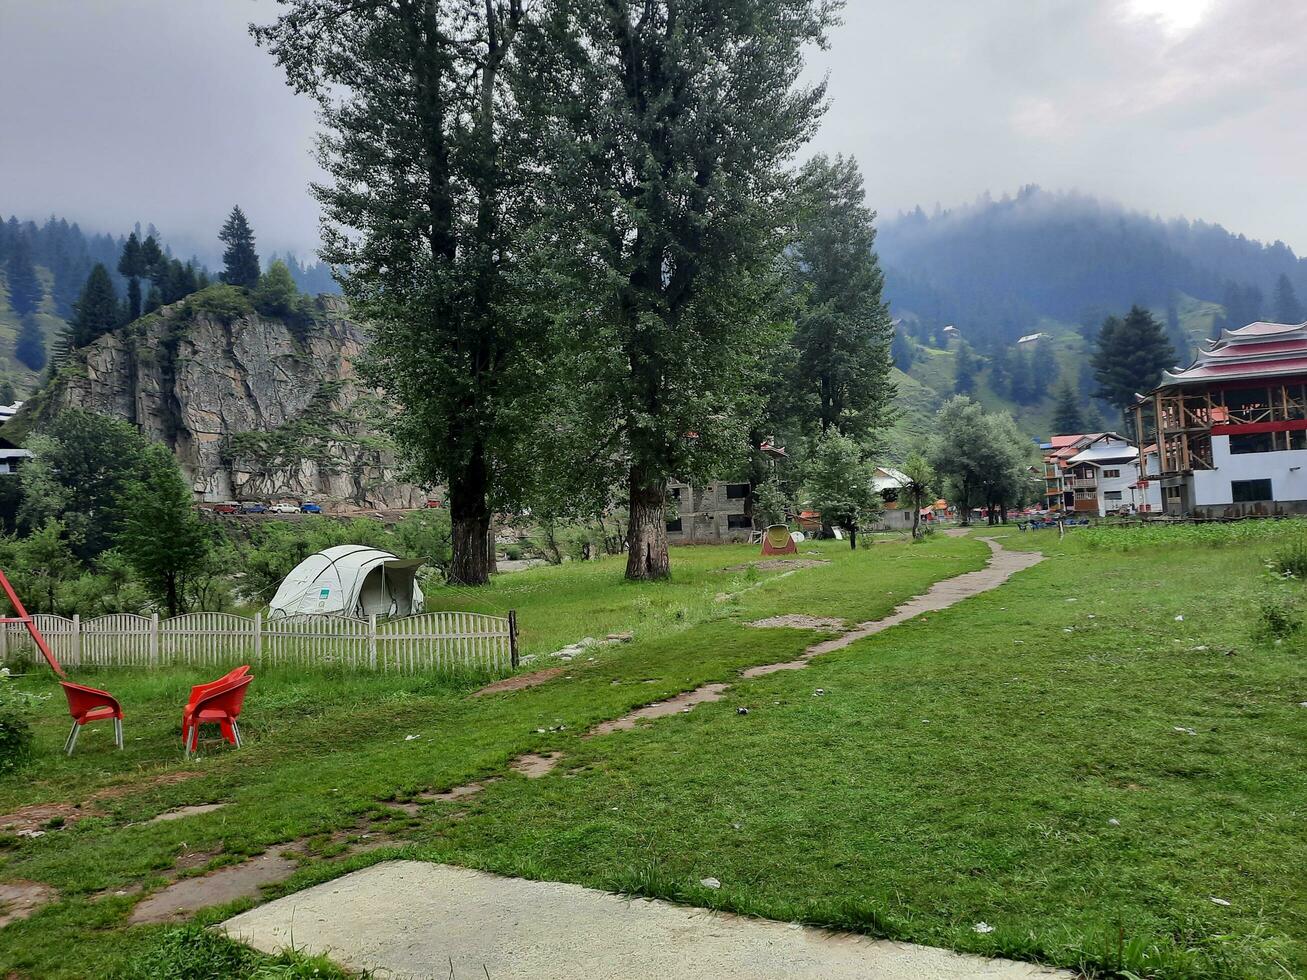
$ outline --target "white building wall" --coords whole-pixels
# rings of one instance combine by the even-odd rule
[[[1194,501],[1195,506],[1219,506],[1233,503],[1231,485],[1233,481],[1260,479],[1271,479],[1274,501],[1307,501],[1307,450],[1298,450],[1264,453],[1230,454],[1229,436],[1212,436],[1213,471],[1195,470],[1193,475]]]

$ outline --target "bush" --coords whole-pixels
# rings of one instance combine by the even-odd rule
[[[185,926],[162,930],[154,935],[151,943],[131,960],[126,968],[115,975],[123,980],[209,980],[213,978],[247,978],[251,980],[280,980],[284,978],[343,978],[347,975],[324,958],[310,958],[294,952],[284,952],[275,956],[266,955],[220,934],[213,933],[198,926]]]
[[[1307,518],[1251,519],[1237,521],[1188,524],[1151,524],[1137,525],[1103,524],[1077,531],[1077,538],[1091,549],[1127,552],[1171,545],[1222,547],[1248,542],[1265,541],[1291,535],[1307,538]]]
[[[1271,562],[1272,569],[1283,578],[1291,578],[1307,581],[1307,536],[1300,536],[1294,538],[1288,545],[1276,553]]]
[[[0,668],[0,776],[22,767],[30,759],[33,741],[29,719],[35,707],[43,698],[16,690],[8,668]]]
[[[524,552],[522,547],[517,545],[508,545],[505,549],[505,555],[507,560],[513,561],[517,561],[522,559]]]
[[[1289,638],[1300,631],[1303,625],[1303,617],[1300,599],[1295,596],[1280,592],[1272,592],[1261,600],[1258,611],[1255,635],[1263,640],[1278,641]]]

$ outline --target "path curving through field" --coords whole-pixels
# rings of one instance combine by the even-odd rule
[[[1044,556],[1037,552],[1008,551],[992,538],[982,537],[992,553],[985,568],[936,582],[926,593],[912,598],[896,607],[891,614],[881,619],[857,625],[852,630],[809,647],[796,660],[752,667],[741,672],[741,679],[750,679],[781,671],[804,669],[814,657],[842,649],[858,641],[926,613],[942,611],[961,601],[997,588],[1005,583],[1015,574],[1040,562]],[[633,728],[638,722],[689,711],[697,704],[720,699],[730,685],[711,683],[673,698],[637,709],[620,718],[602,723],[586,734],[587,738]]]

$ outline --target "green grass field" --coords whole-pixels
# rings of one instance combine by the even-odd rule
[[[570,663],[564,676],[540,687],[474,700],[467,684],[407,678],[269,673],[258,677],[246,711],[247,747],[181,762],[176,714],[194,675],[181,671],[87,676],[119,692],[128,709],[125,753],[88,729],[72,761],[57,755],[65,730],[62,703],[46,702],[38,717],[39,758],[24,772],[0,779],[0,814],[30,802],[82,802],[109,785],[132,790],[97,802],[98,814],[34,840],[0,839],[0,881],[34,880],[58,888],[60,900],[0,932],[0,976],[84,976],[88,961],[119,975],[221,975],[182,972],[170,950],[190,948],[173,926],[126,927],[136,886],[157,887],[180,853],[213,853],[195,874],[286,841],[309,841],[310,855],[274,896],[396,854],[667,898],[688,903],[1125,976],[1186,977],[1299,976],[1307,967],[1306,833],[1307,667],[1301,633],[1275,644],[1254,634],[1267,589],[1302,589],[1299,583],[1269,583],[1264,563],[1276,539],[1173,543],[1117,551],[1074,538],[999,530],[1006,547],[1045,549],[1048,558],[999,589],[819,657],[807,670],[736,682],[723,701],[600,739],[579,738],[592,724],[709,681],[731,681],[742,667],[794,658],[818,634],[745,627],[755,616],[802,612],[854,621],[878,617],[934,581],[980,566],[987,552],[980,541],[936,537],[923,544],[879,543],[854,555],[834,543],[811,548],[832,562],[779,577],[719,570],[747,560],[752,549],[678,549],[671,585],[625,586],[618,561],[508,575],[475,599],[459,591],[433,599],[518,608],[536,650],[616,629],[634,629],[635,640]],[[364,825],[385,827],[395,846],[335,861],[331,835]],[[401,812],[386,805],[497,773],[504,777],[477,796]],[[538,781],[504,774],[508,761],[525,751],[564,753],[559,769]],[[173,806],[220,801],[224,809],[168,823],[140,822]],[[200,912],[193,922],[214,923],[249,901]],[[23,687],[52,693],[48,677],[31,676]],[[170,785],[157,780],[190,769],[202,775]],[[211,955],[267,965],[221,946]],[[698,885],[705,875],[721,879],[720,891]]]

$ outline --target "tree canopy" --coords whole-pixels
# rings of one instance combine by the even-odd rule
[[[527,17],[521,0],[433,4],[420,0],[290,0],[286,13],[270,26],[252,28],[255,39],[271,51],[293,86],[316,97],[325,129],[318,152],[329,181],[315,188],[327,228],[322,257],[340,271],[340,283],[354,310],[370,322],[372,379],[403,406],[391,428],[414,477],[422,483],[448,485],[453,538],[450,578],[464,584],[484,584],[489,574],[487,543],[492,511],[521,507],[542,457],[536,437],[551,379],[543,364],[544,316],[529,308],[526,286],[531,274],[526,233],[536,201],[533,184],[548,182],[548,173],[528,170],[529,145],[518,98],[507,82]]]
[[[811,506],[821,514],[824,523],[843,528],[848,532],[851,548],[857,549],[857,532],[880,512],[882,503],[872,487],[874,467],[865,457],[862,449],[854,440],[831,430],[819,437],[807,464],[805,486]]]
[[[260,274],[259,258],[255,250],[255,235],[239,205],[234,207],[217,235],[226,248],[223,255],[224,270],[221,274],[221,280],[228,284],[252,289],[257,285]]]
[[[116,291],[109,273],[103,264],[96,263],[74,308],[74,315],[68,327],[69,346],[74,349],[83,347],[115,328],[119,324],[120,309]]]
[[[1092,361],[1094,377],[1099,387],[1095,395],[1125,413],[1135,402],[1135,396],[1150,391],[1159,382],[1162,370],[1175,365],[1176,354],[1162,326],[1149,311],[1139,306],[1134,306],[1123,320],[1111,316],[1105,321],[1096,341]]]
[[[816,155],[803,166],[797,178],[796,227],[793,245],[786,251],[792,283],[798,294],[794,345],[798,353],[798,372],[816,406],[820,431],[863,437],[886,422],[895,389],[889,378],[891,340],[894,333],[882,294],[884,279],[875,254],[875,213],[866,206],[862,176],[853,157]]]
[[[804,47],[822,42],[836,5],[816,0],[647,0],[551,0],[532,33],[531,70],[519,76],[518,96],[540,124],[543,207],[561,335],[568,337],[569,409],[578,431],[603,434],[576,469],[599,487],[625,486],[629,512],[627,577],[664,578],[670,571],[665,523],[665,485],[671,476],[692,480],[742,457],[748,447],[749,422],[759,409],[762,373],[772,349],[782,342],[777,268],[789,216],[782,206],[790,179],[784,164],[811,134],[820,114],[824,88],[801,83]]]

